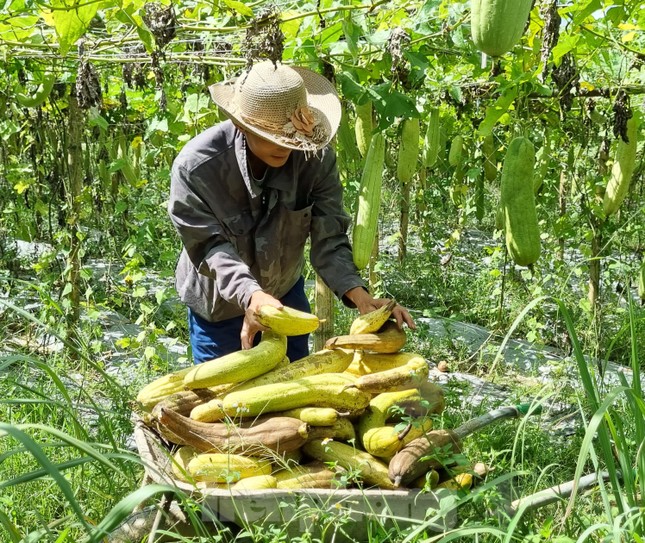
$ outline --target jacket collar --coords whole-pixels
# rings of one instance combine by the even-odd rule
[[[294,150],[285,165],[278,170],[269,166],[266,177],[263,185],[261,186],[256,183],[251,174],[247,154],[248,152],[244,134],[234,127],[235,131],[235,138],[234,143],[236,159],[243,179],[246,187],[249,192],[254,198],[260,196],[264,188],[272,188],[285,191],[291,188],[293,177],[292,173],[294,154],[299,152]]]

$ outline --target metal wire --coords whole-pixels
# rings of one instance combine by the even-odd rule
[[[191,19],[179,16],[176,29],[177,36],[163,50],[166,62],[192,62],[216,65],[228,65],[235,66],[243,63],[246,40],[246,31],[251,26],[252,20],[236,26],[218,26],[205,22],[200,24]],[[83,39],[84,59],[94,62],[121,63],[148,63],[152,61],[146,53],[137,55],[126,49],[135,45],[141,45],[141,40],[134,27],[128,27],[120,34],[111,34],[103,27],[95,25],[89,28]],[[78,50],[71,49],[64,58],[59,52],[59,43],[47,43],[53,34],[53,29],[40,22],[33,27],[42,35],[44,43],[30,43],[17,40],[0,39],[0,51],[7,58],[42,60],[59,59],[64,62],[79,61]],[[258,12],[262,6],[271,5],[277,12],[286,13],[294,12],[294,15],[282,19],[287,21],[322,16],[323,13],[331,13],[349,10],[355,10],[368,12],[387,0],[379,0],[361,5],[341,6],[317,10],[314,4],[309,6],[292,0],[263,0],[254,4],[246,5]],[[203,45],[203,50],[188,50],[196,44]],[[303,13],[303,8],[311,10]]]

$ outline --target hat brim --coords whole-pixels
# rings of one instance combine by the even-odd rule
[[[291,66],[302,77],[307,93],[307,106],[315,112],[327,136],[322,142],[315,142],[305,137],[294,138],[286,134],[279,133],[256,126],[244,120],[237,111],[234,103],[235,91],[235,79],[210,85],[209,90],[212,100],[222,111],[226,116],[245,129],[258,136],[273,142],[283,147],[295,150],[317,150],[327,146],[335,134],[340,123],[342,113],[340,100],[335,88],[326,78],[306,68]]]

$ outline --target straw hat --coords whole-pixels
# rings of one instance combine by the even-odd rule
[[[275,65],[270,60],[253,65],[250,71],[234,79],[209,86],[212,99],[233,121],[256,135],[282,146],[297,150],[314,151],[322,148],[329,143],[338,128],[341,117],[341,104],[334,86],[324,77],[306,68],[287,66],[279,63]]]

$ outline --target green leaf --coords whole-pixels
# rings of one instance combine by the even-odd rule
[[[160,305],[163,303],[165,295],[165,291],[162,289],[155,291],[155,298],[158,305]]]
[[[242,2],[235,0],[223,0],[225,5],[240,15],[247,17],[253,17],[253,10]]]
[[[507,112],[509,108],[517,96],[517,87],[513,87],[509,89],[498,98],[493,105],[486,108],[486,115],[479,127],[477,133],[484,138],[492,133],[493,128],[503,114]]]
[[[115,160],[111,162],[108,171],[112,174],[121,171],[126,165],[127,161],[125,158],[121,158]]]
[[[286,41],[294,40],[298,34],[301,24],[301,18],[295,19],[280,23],[280,27],[282,31],[285,36]],[[282,19],[287,19],[294,15],[298,13],[295,11],[286,11],[281,14]]]
[[[350,20],[344,20],[342,23],[343,33],[344,33],[346,45],[348,50],[354,59],[356,59],[359,53],[358,42],[361,36],[361,29]]]
[[[125,0],[118,11],[116,11],[113,17],[128,27],[136,27],[136,31],[145,48],[147,53],[151,53],[155,46],[153,37],[144,24],[141,16],[136,13],[145,5],[145,0],[133,0],[129,1]]]
[[[570,35],[561,36],[557,44],[552,51],[552,57],[555,64],[558,65],[561,58],[566,54],[575,49],[580,39],[581,34],[579,33],[574,35],[568,34]]]
[[[88,2],[80,4],[75,0],[52,0],[50,4],[52,10],[47,13],[43,13],[43,17],[47,22],[52,22],[58,36],[61,56],[65,56],[69,50],[76,42],[80,38],[84,35],[96,13],[98,8],[98,2]]]
[[[163,119],[157,118],[156,119],[152,119],[148,127],[146,137],[150,134],[155,131],[157,131],[165,133],[169,131],[168,124],[168,120],[164,118]]]
[[[152,34],[146,29],[141,26],[137,26],[137,33],[139,37],[143,43],[147,52],[150,53],[154,50],[154,46]]]
[[[144,297],[147,293],[147,291],[146,287],[142,286],[137,286],[139,287],[134,288],[132,292],[132,296],[136,298],[139,298]]]
[[[629,16],[624,5],[615,5],[609,7],[606,12],[605,16],[605,20],[610,22],[614,25],[617,26],[621,23],[627,20]]]
[[[576,8],[570,8],[578,12],[574,16],[573,20],[575,24],[580,24],[591,15],[596,11],[597,11],[603,8],[601,0],[589,0],[586,4]]]
[[[405,57],[410,61],[410,65],[419,69],[426,70],[430,65],[427,55],[417,51],[405,51]]]
[[[209,109],[210,102],[209,98],[206,94],[200,93],[192,93],[187,96],[184,107],[187,112],[194,113],[199,113],[205,109]]]
[[[362,98],[366,93],[365,87],[358,82],[356,77],[353,73],[346,71],[337,73],[337,79],[340,85],[343,95],[352,102],[359,103],[363,102]]]
[[[24,14],[18,16],[6,19],[0,23],[0,39],[5,40],[18,41],[23,42],[27,41],[30,37],[39,35],[39,33],[36,26],[39,20],[39,16],[31,16]]]
[[[137,11],[143,7],[146,4],[147,0],[117,0],[117,6],[121,2],[120,6],[122,10],[127,10],[131,12]]]
[[[319,43],[322,45],[327,44],[327,45],[336,43],[343,35],[343,26],[341,22],[338,22],[324,29],[320,34],[319,39]]]
[[[448,88],[448,92],[450,96],[455,102],[460,103],[464,103],[463,94],[461,87],[456,85],[450,85]]]
[[[100,115],[97,109],[93,108],[90,112],[88,118],[88,122],[89,126],[98,126],[103,130],[107,132],[109,128],[109,123],[107,119]]]
[[[0,122],[0,138],[6,142],[13,134],[20,132],[20,126],[12,120],[4,120]]]
[[[420,117],[413,98],[393,89],[392,83],[384,83],[373,87],[371,93],[372,97],[377,96],[378,99],[373,100],[374,106],[379,115],[379,128],[384,129],[391,125],[397,117],[403,118]]]

